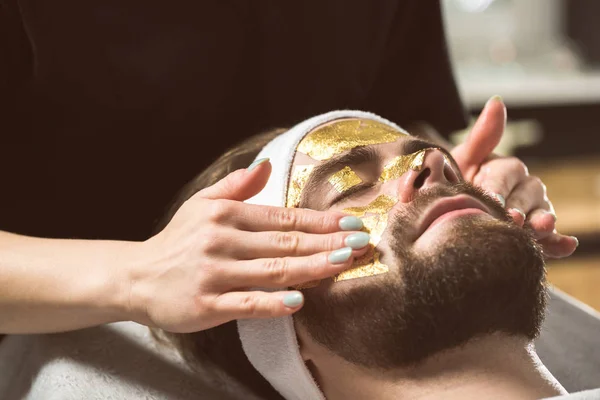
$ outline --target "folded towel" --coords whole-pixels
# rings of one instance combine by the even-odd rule
[[[278,318],[250,320],[238,320],[238,329],[243,348],[250,362],[274,388],[288,400],[319,400],[325,398],[301,358],[292,316]],[[395,124],[372,113],[357,111],[343,110],[331,112],[311,118],[295,126],[288,131],[277,137],[264,147],[256,159],[269,157],[273,168],[269,181],[261,192],[247,201],[248,203],[283,207],[285,203],[290,172],[297,146],[304,136],[315,128],[325,123],[342,118],[360,118],[374,120],[388,125],[401,132],[408,134]],[[284,289],[266,289],[262,288],[258,290],[271,291]]]

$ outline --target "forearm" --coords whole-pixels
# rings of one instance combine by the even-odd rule
[[[0,232],[0,333],[45,333],[72,330],[127,319],[126,311],[128,305],[127,270],[130,260],[129,255],[135,243],[129,242],[50,239],[41,239]]]

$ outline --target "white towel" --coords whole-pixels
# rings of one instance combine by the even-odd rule
[[[8,335],[0,344],[0,400],[113,400],[117,399],[138,400],[187,400],[191,399],[216,400],[260,400],[231,379],[222,383],[204,372],[200,362],[200,371],[191,369],[172,346],[156,343],[147,327],[131,322],[121,322],[64,333],[27,335]]]
[[[288,316],[279,318],[248,320],[238,320],[238,328],[243,348],[250,362],[286,400],[320,400],[325,398],[307,368],[301,357],[292,317]],[[283,207],[285,203],[290,172],[297,146],[304,136],[315,128],[325,123],[342,118],[357,118],[370,119],[386,124],[403,133],[408,134],[395,124],[372,113],[357,111],[343,110],[331,112],[314,117],[299,124],[274,139],[262,149],[256,159],[268,157],[272,165],[272,172],[268,183],[260,193],[247,201],[248,203]],[[285,289],[261,289],[259,290],[270,291]]]

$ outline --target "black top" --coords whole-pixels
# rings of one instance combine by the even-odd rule
[[[448,59],[439,3],[429,0],[393,1],[307,0],[303,1],[179,0],[168,1],[144,0],[0,0],[0,203],[0,230],[50,237],[144,239],[178,189],[224,151],[244,137],[275,127],[289,126],[315,114],[342,108],[370,110],[401,124],[424,119],[443,133],[465,127],[465,118]]]

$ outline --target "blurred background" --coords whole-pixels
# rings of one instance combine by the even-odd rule
[[[557,226],[560,232],[578,237],[580,244],[575,254],[568,259],[548,262],[549,279],[552,284],[594,308],[600,311],[600,25],[596,22],[600,14],[600,0],[444,0],[444,11],[449,44],[462,97],[472,116],[476,116],[491,95],[497,94],[503,97],[508,110],[508,129],[497,151],[522,158],[529,167],[531,174],[541,177],[547,186],[549,198],[553,201],[558,218]],[[452,139],[457,140],[466,132],[455,132]]]

